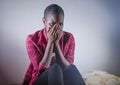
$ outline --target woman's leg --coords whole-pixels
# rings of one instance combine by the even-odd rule
[[[63,70],[64,85],[85,85],[85,83],[80,73],[76,67],[75,65],[70,65],[64,69]]]
[[[48,84],[51,85],[64,85],[63,78],[63,73],[61,67],[57,64],[53,64],[49,69],[48,74],[49,72],[48,80]]]
[[[33,84],[34,85],[48,85],[48,70],[45,70],[38,78],[38,80],[37,78]]]
[[[63,79],[63,75],[61,67],[57,64],[53,64],[53,65],[42,73],[39,78],[35,81],[33,85],[64,85]]]

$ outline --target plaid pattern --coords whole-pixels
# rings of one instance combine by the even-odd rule
[[[46,69],[46,67],[40,62],[41,60],[44,55],[44,54],[46,47],[48,39],[46,34],[46,30],[45,28],[43,29],[38,31],[33,34],[28,35],[26,41],[26,47],[28,55],[30,60],[30,64],[27,70],[24,78],[23,85],[32,85],[33,83],[38,77],[42,72],[42,71]],[[74,60],[74,55],[75,43],[73,35],[70,33],[63,31],[63,33],[59,43],[61,50],[63,54],[70,64],[73,64]]]

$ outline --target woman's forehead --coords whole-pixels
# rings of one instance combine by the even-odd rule
[[[55,14],[48,14],[47,19],[47,21],[54,22],[63,22],[64,18],[64,16],[60,14],[59,15]]]

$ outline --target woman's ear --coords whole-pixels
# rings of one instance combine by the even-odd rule
[[[43,23],[45,24],[45,18],[42,18]]]

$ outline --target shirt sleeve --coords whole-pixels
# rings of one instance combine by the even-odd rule
[[[44,68],[46,67],[40,62],[40,58],[38,57],[42,56],[42,52],[41,51],[31,39],[30,35],[29,35],[26,40],[26,47],[29,58],[32,64],[35,71],[39,73],[41,69],[42,70]]]
[[[75,46],[75,42],[74,38],[72,34],[70,34],[70,37],[68,46],[68,50],[66,54],[66,58],[70,64],[73,64],[74,62],[74,54]]]

